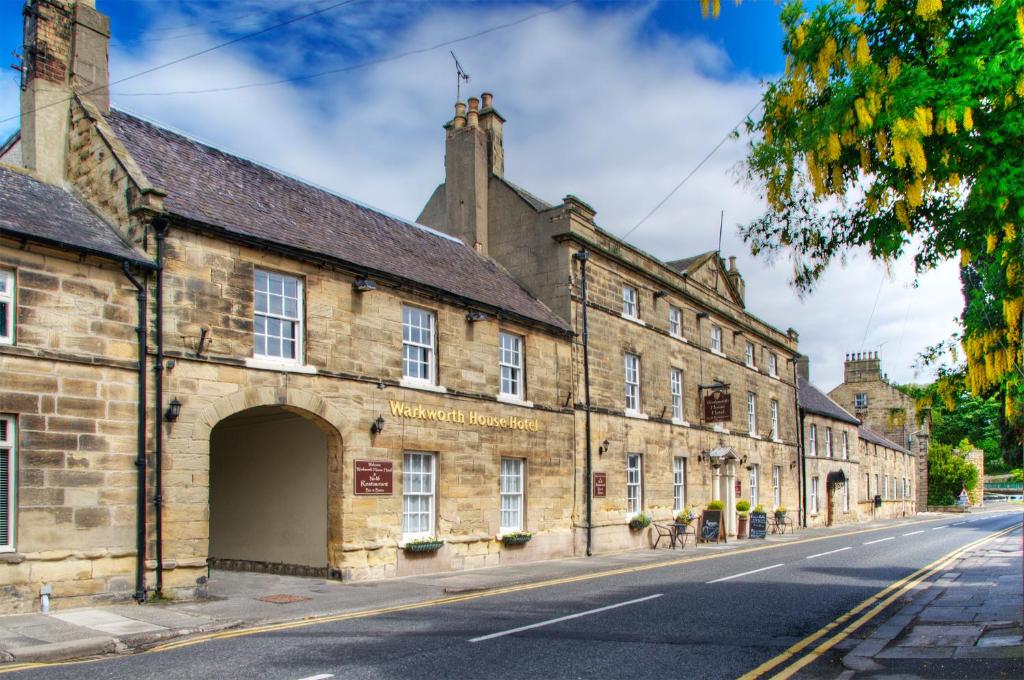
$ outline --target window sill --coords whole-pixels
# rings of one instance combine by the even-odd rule
[[[671,422],[674,425],[686,427],[690,427],[690,423],[685,420],[676,418],[672,418]]]
[[[620,317],[623,319],[639,325],[645,327],[648,325],[644,321],[637,317],[631,316],[620,312]]]
[[[756,372],[760,373],[760,369],[758,369],[756,365],[747,363],[745,363],[745,367],[755,372]]]
[[[721,433],[729,433],[728,429],[723,426],[717,424],[713,426],[713,431]]]
[[[781,439],[776,437],[772,437],[771,440],[774,443],[779,443],[779,444],[783,443],[783,439],[782,441]]]
[[[673,338],[680,341],[688,344],[689,341],[682,335],[674,334],[670,332],[669,335]]]
[[[314,375],[318,372],[316,367],[311,365],[303,365],[296,363],[281,362],[259,358],[246,358],[245,363],[246,367],[259,370],[263,370]]]
[[[496,397],[497,401],[506,404],[528,408],[533,408],[534,406],[533,402],[524,400],[514,396],[502,394],[498,394]]]
[[[649,420],[649,415],[636,411],[626,410],[624,413],[625,417],[638,419],[643,420]]]
[[[768,375],[770,378],[777,379],[777,380],[780,379],[778,373],[773,373],[769,372]]]
[[[748,432],[748,436],[753,439],[759,440],[763,438],[762,437],[756,433],[752,433]]]
[[[399,549],[403,549],[410,543],[420,541],[427,539],[435,539],[443,541],[436,534],[430,533],[425,533],[421,534],[413,534],[405,535],[397,542],[397,546]]]
[[[712,349],[709,350],[711,353],[723,358],[727,358],[724,352],[712,348]]]
[[[410,380],[406,378],[401,378],[399,385],[400,387],[444,394],[448,392],[448,391],[445,387],[434,384],[421,382]]]

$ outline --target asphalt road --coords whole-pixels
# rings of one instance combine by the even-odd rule
[[[734,678],[768,660],[885,587],[955,549],[1022,520],[1020,511],[900,524],[883,529],[835,537],[667,567],[574,582],[353,620],[312,625],[206,642],[178,649],[18,672],[11,677],[30,679],[197,679],[250,680],[439,678]]]

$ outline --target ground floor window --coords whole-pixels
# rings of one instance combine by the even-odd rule
[[[405,453],[403,464],[403,533],[406,538],[411,538],[434,535],[435,522],[435,455],[428,453]]]
[[[882,493],[885,500],[889,500],[889,479],[887,474],[883,478]]]
[[[15,446],[15,420],[13,416],[5,415],[0,415],[0,553],[14,550],[15,535],[14,526],[14,515],[16,506],[15,493],[15,463],[16,459]]]
[[[850,508],[850,502],[849,483],[844,483],[843,508],[843,512],[849,512]]]
[[[674,510],[677,514],[685,508],[686,461],[685,457],[675,457],[673,471],[673,500]]]
[[[819,477],[816,476],[811,479],[810,500],[810,510],[812,514],[816,515],[819,511],[818,497],[819,481]]]
[[[750,499],[751,507],[754,508],[759,504],[759,490],[758,486],[759,470],[759,464],[752,464],[750,472]]]
[[[515,458],[502,458],[499,483],[501,508],[501,532],[519,531],[523,529],[524,491],[523,477],[524,460]]]
[[[866,473],[865,478],[865,499],[870,501],[871,499],[870,491],[871,485],[871,477],[870,473]]]
[[[641,454],[627,454],[627,467],[626,471],[627,475],[627,513],[631,516],[639,514],[642,510],[642,458]]]
[[[776,510],[781,504],[781,466],[775,465],[772,472],[773,494],[773,503]]]

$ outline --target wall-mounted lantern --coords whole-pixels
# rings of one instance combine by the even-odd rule
[[[165,413],[165,420],[168,422],[173,422],[177,420],[180,415],[182,403],[176,398],[172,398]]]
[[[375,435],[380,433],[384,430],[385,421],[382,416],[378,416],[373,422],[371,426],[371,433]]]

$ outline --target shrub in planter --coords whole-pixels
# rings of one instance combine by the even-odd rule
[[[444,545],[444,541],[436,537],[428,537],[417,539],[404,543],[403,550],[414,553],[422,553],[435,552]]]
[[[784,518],[786,515],[788,509],[780,505],[775,509],[775,513],[776,518]]]
[[[745,499],[739,499],[736,504],[736,510],[741,516],[745,516],[750,509],[750,503]]]
[[[706,509],[711,510],[724,510],[724,502],[720,500],[713,500],[706,504]]]
[[[532,537],[532,533],[527,531],[517,531],[508,533],[502,535],[501,540],[503,544],[507,546],[512,545],[521,545],[527,543]]]
[[[640,530],[645,528],[651,524],[651,517],[642,511],[631,519],[628,524],[631,530]]]
[[[766,514],[765,507],[761,504],[759,504],[753,508],[752,513],[755,514]]]

